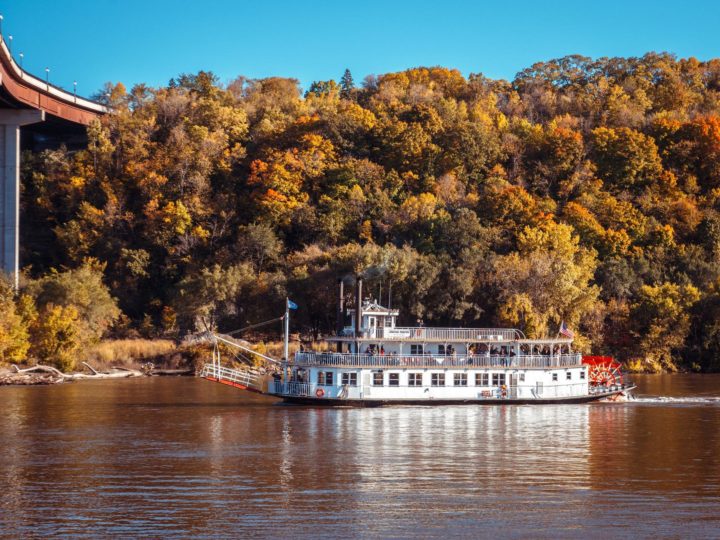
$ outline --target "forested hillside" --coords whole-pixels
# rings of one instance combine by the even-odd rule
[[[337,278],[362,272],[368,294],[389,296],[410,324],[516,326],[530,336],[554,335],[562,319],[575,331],[584,350],[614,354],[637,369],[720,368],[720,61],[678,60],[668,54],[649,54],[641,58],[591,59],[573,56],[534,65],[509,82],[437,67],[373,76],[355,85],[349,71],[338,81],[315,82],[304,95],[295,79],[272,78],[219,84],[213,74],[182,75],[162,88],[109,86],[105,98],[115,111],[90,127],[87,152],[48,151],[24,157],[22,242],[28,279],[65,269],[104,271],[104,281],[122,312],[110,333],[177,336],[194,329],[199,316],[227,330],[280,315],[287,294],[300,306],[293,323],[303,331],[321,333],[334,327]]]

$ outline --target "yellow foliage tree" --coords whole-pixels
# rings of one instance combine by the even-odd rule
[[[77,309],[73,305],[65,306],[47,304],[31,329],[32,341],[31,354],[41,362],[50,362],[63,372],[71,371],[75,368],[77,360],[77,354],[83,341],[82,334],[82,327]]]
[[[688,311],[700,298],[700,293],[697,287],[666,282],[659,285],[643,285],[640,289],[637,300],[632,306],[630,319],[634,328],[633,333],[637,339],[639,352],[647,370],[658,372],[664,370],[676,371],[676,367],[672,353],[683,345],[690,329],[690,317]]]
[[[30,346],[28,329],[26,324],[16,307],[15,302],[11,299],[0,299],[0,364],[9,363],[18,363],[24,361],[27,353]]]
[[[584,315],[592,311],[598,301],[599,288],[591,283],[597,263],[595,251],[581,247],[577,236],[569,225],[548,221],[537,227],[525,227],[517,237],[518,251],[496,257],[494,263],[494,277],[501,303],[504,307],[503,318],[508,321],[525,321],[528,325],[524,329],[529,336],[538,337],[549,334],[551,324],[557,325],[563,320],[576,327],[580,324]]]

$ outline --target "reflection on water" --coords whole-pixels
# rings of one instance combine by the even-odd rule
[[[720,377],[640,378],[639,400],[622,404],[520,406],[397,407],[370,409],[329,409],[281,405],[271,399],[195,379],[153,379],[87,382],[40,388],[2,388],[0,530],[7,536],[59,534],[97,536],[99,532],[117,535],[273,536],[426,537],[467,536],[563,537],[590,536],[716,536],[720,498]]]

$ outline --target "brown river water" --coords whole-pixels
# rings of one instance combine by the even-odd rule
[[[720,538],[720,375],[634,376],[639,386],[634,402],[577,405],[402,407],[364,409],[299,407],[194,378],[165,378],[83,382],[46,387],[0,387],[0,536],[15,538],[55,535],[97,537],[290,537],[371,538],[387,537],[634,538]]]

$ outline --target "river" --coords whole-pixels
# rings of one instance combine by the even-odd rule
[[[580,537],[674,537],[715,538],[720,537],[720,375],[676,375],[672,376],[636,376],[638,399],[632,402],[573,405],[350,408],[328,409],[283,405],[274,400],[194,378],[146,378],[135,380],[92,381],[46,387],[0,387],[0,536],[37,537],[49,535],[137,537],[445,537],[573,538]]]

